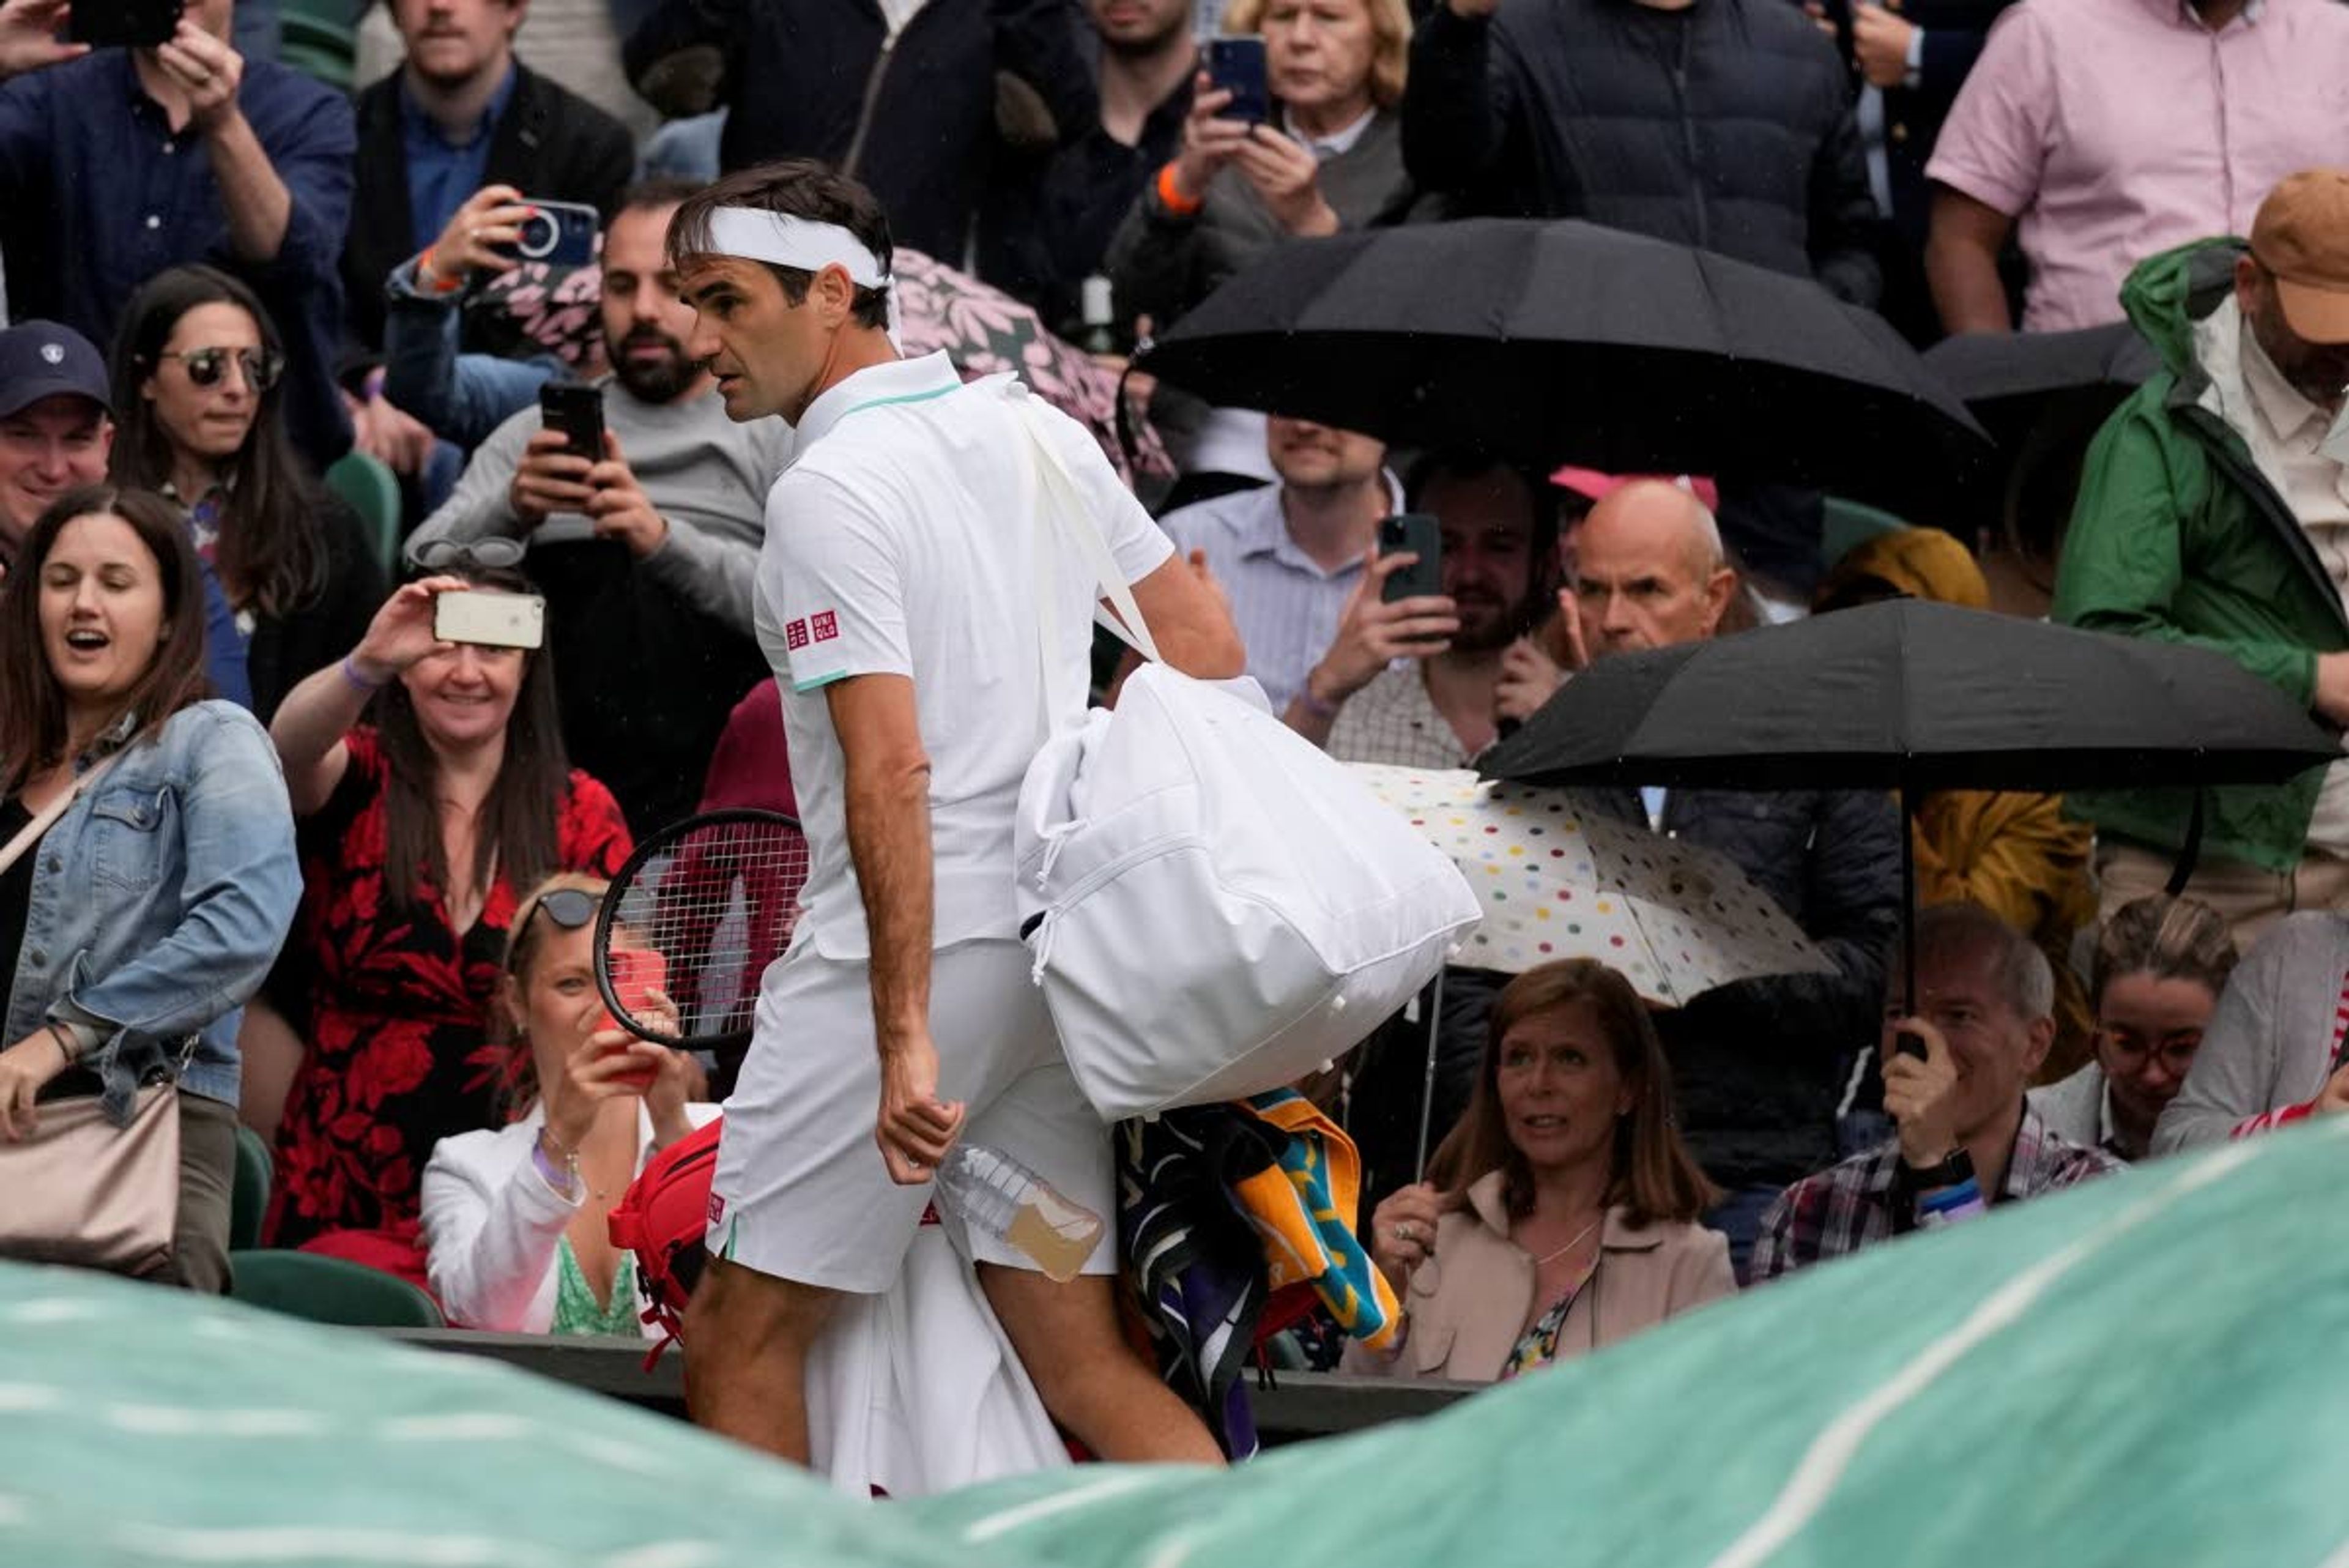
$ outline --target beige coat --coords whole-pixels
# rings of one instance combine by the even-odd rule
[[[1503,1174],[1495,1170],[1470,1186],[1467,1209],[1445,1214],[1439,1224],[1434,1253],[1413,1274],[1406,1300],[1406,1331],[1399,1349],[1388,1356],[1349,1347],[1348,1369],[1375,1375],[1487,1383],[1497,1379],[1537,1310],[1535,1260],[1510,1240],[1502,1199]],[[1556,1358],[1562,1360],[1618,1341],[1665,1319],[1736,1291],[1724,1237],[1697,1226],[1673,1222],[1635,1227],[1619,1206],[1609,1211],[1601,1232],[1601,1256],[1594,1278],[1572,1304],[1560,1334]]]

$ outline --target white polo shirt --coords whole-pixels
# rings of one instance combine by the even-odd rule
[[[837,680],[877,673],[910,676],[928,759],[936,898],[934,944],[1017,934],[1012,833],[1019,784],[1042,740],[1029,444],[1007,400],[1020,393],[1007,374],[965,386],[944,353],[862,369],[818,397],[798,426],[797,459],[771,489],[758,584],[758,636],[780,682],[793,779],[812,857],[800,929],[826,958],[861,960],[871,950],[844,829],[844,763],[823,689]],[[1079,424],[1058,415],[1049,421],[1123,575],[1136,582],[1167,560],[1173,549]],[[1079,722],[1089,678],[1092,578],[1071,553],[1060,551],[1058,623],[1064,703],[1055,725]]]

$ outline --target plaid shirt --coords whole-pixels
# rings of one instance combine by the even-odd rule
[[[1913,1196],[1895,1188],[1900,1156],[1898,1137],[1790,1186],[1765,1213],[1751,1262],[1750,1278],[1757,1282],[1816,1262],[1840,1256],[1918,1227]],[[2127,1168],[2124,1163],[2103,1151],[2074,1144],[2050,1131],[2036,1110],[2026,1106],[1998,1202],[2020,1200]]]
[[[1337,760],[1419,768],[1454,769],[1471,766],[1474,760],[1427,693],[1420,659],[1396,660],[1342,704],[1331,726],[1325,749]]]

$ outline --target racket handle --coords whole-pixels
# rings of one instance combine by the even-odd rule
[[[1104,1231],[1102,1217],[1061,1194],[1039,1175],[1003,1152],[966,1142],[957,1142],[936,1175],[936,1195],[965,1223],[996,1237],[1025,1253],[1050,1278],[1064,1283],[1076,1278]]]

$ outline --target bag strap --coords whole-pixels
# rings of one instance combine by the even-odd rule
[[[1109,600],[1116,617],[1096,616],[1102,624],[1147,660],[1164,662],[1145,620],[1073,476],[1070,473],[1043,421],[1054,416],[1023,386],[1009,397],[1009,403],[1028,441],[1036,491],[1030,507],[1032,524],[1040,698],[1049,727],[1057,650],[1057,544],[1061,540],[1075,547],[1093,579],[1092,587]]]
[[[71,806],[80,794],[98,782],[121,754],[118,752],[106,757],[75,778],[71,784],[29,820],[28,824],[0,848],[0,875],[15,865]]]

